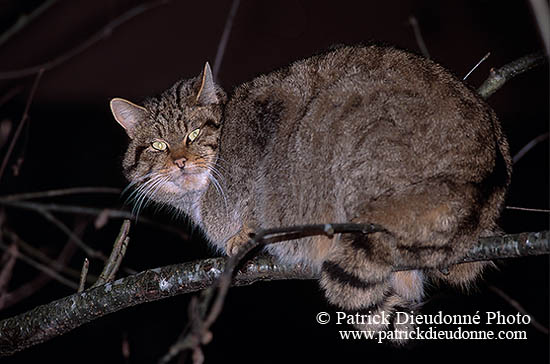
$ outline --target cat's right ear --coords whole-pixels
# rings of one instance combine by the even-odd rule
[[[206,62],[202,73],[200,77],[200,87],[198,92],[196,96],[196,102],[200,105],[205,105],[218,104],[220,101],[217,95],[216,88],[213,77],[211,69],[208,62]]]
[[[133,138],[135,134],[135,128],[139,122],[147,117],[147,110],[143,107],[121,98],[115,98],[110,101],[110,107],[112,112],[115,119],[126,131],[129,137]]]

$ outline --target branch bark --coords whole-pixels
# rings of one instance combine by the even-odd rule
[[[499,69],[491,69],[489,77],[484,82],[478,89],[477,91],[480,96],[485,99],[489,98],[494,93],[499,89],[508,81],[514,77],[531,69],[546,63],[547,60],[543,53],[539,52],[527,55],[507,64]]]
[[[224,269],[226,262],[226,258],[214,258],[200,261],[190,262],[148,270],[58,300],[4,320],[0,322],[0,356],[6,356],[66,333],[90,321],[131,306],[204,289],[212,285],[220,276]],[[478,243],[461,262],[517,257],[546,254],[550,254],[549,231],[514,234],[480,239]],[[298,279],[315,279],[318,275],[307,267],[281,264],[268,257],[257,257],[246,263],[237,273],[233,281],[232,286],[241,286],[263,281]],[[395,270],[406,270],[414,267],[399,267]]]

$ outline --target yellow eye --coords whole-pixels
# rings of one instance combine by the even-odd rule
[[[155,150],[162,151],[166,150],[167,148],[167,144],[165,142],[161,141],[154,141],[152,144],[152,146]]]
[[[193,142],[198,136],[200,132],[200,129],[198,128],[189,133],[188,138],[189,142]]]

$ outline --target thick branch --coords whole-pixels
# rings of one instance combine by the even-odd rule
[[[8,355],[63,334],[86,323],[110,313],[132,306],[164,298],[205,289],[214,283],[224,269],[226,260],[222,257],[152,269],[66,297],[11,318],[0,321],[0,356]],[[479,244],[475,246],[463,261],[473,261],[546,254],[550,254],[549,239],[549,231],[531,233],[525,233],[480,239]],[[276,262],[270,257],[260,257],[252,260],[244,265],[234,278],[233,285],[240,286],[262,281],[297,279],[317,279],[317,274],[306,267],[281,264]],[[400,267],[395,270],[401,270],[406,267]]]

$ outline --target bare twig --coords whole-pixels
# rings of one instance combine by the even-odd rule
[[[51,268],[38,262],[31,258],[18,252],[17,251],[16,257],[22,261],[38,270],[43,272],[47,274],[54,279],[63,284],[69,287],[74,290],[78,289],[78,285],[72,281],[64,277]],[[4,243],[0,241],[0,249],[5,250],[3,251],[8,251],[9,247],[4,244]]]
[[[86,283],[89,266],[89,262],[88,258],[85,258],[83,262],[83,264],[80,277],[79,286],[77,292],[79,293],[84,291],[85,287],[85,283]]]
[[[240,0],[233,0],[224,28],[220,41],[218,45],[216,56],[213,69],[213,73],[214,79],[218,82],[219,71],[220,69],[231,31],[234,19],[239,6]]]
[[[94,287],[104,284],[104,283],[112,281],[120,265],[121,261],[125,254],[127,245],[129,241],[128,235],[130,227],[130,220],[124,220],[120,230],[119,234],[115,240],[112,251],[109,257],[106,262],[103,270],[98,279],[93,286]]]
[[[538,52],[520,58],[496,70],[492,68],[489,76],[477,90],[479,94],[482,98],[486,99],[503,86],[508,81],[514,77],[533,68],[542,65],[548,61],[542,53]]]
[[[528,143],[518,152],[514,155],[512,160],[514,164],[518,162],[522,157],[538,144],[543,141],[549,138],[549,133],[545,133],[541,135],[540,135],[533,139]]]
[[[7,201],[20,200],[26,200],[40,198],[46,198],[69,195],[80,194],[103,194],[101,193],[110,194],[120,194],[121,190],[119,188],[109,187],[75,187],[71,188],[59,189],[52,190],[33,192],[16,194],[6,195],[0,196],[0,198]]]
[[[54,269],[54,270],[63,272],[66,275],[73,278],[78,279],[80,278],[80,272],[65,266],[65,262],[59,262],[50,258],[39,250],[35,248],[24,240],[13,231],[8,228],[4,228],[3,233],[17,244],[24,254]],[[78,234],[75,232],[76,236]],[[70,243],[70,237],[69,240]]]
[[[20,16],[18,20],[8,29],[0,36],[0,46],[4,45],[11,37],[24,28],[35,19],[41,15],[45,11],[57,2],[59,0],[48,0],[35,9],[31,14],[25,15]]]
[[[507,209],[514,210],[526,211],[533,212],[550,213],[550,210],[544,209],[527,208],[521,207],[508,206],[504,207]]]
[[[7,308],[21,301],[30,296],[46,285],[46,284],[53,279],[47,274],[41,271],[35,278],[28,282],[7,293],[4,297],[5,298],[0,304],[0,309]],[[47,264],[56,271],[62,270],[66,272],[68,268],[66,266],[76,251],[76,247],[69,238],[53,263],[54,264]],[[77,235],[81,235],[84,231],[87,225],[86,221],[79,221],[74,228],[74,233]],[[91,277],[89,274],[88,281],[94,282],[97,277]],[[19,238],[16,242],[21,246],[22,240]]]
[[[135,215],[128,211],[116,209],[100,208],[50,203],[46,203],[32,202],[24,200],[18,200],[6,199],[0,196],[0,205],[2,205],[34,211],[38,211],[43,210],[53,212],[57,212],[82,215],[100,216],[118,219],[128,219],[133,221],[137,220]],[[179,236],[184,239],[188,239],[188,234],[185,230],[164,224],[159,223],[148,218],[140,217],[138,222],[150,225]]]
[[[99,41],[111,35],[116,28],[135,17],[147,11],[168,3],[172,0],[162,0],[139,5],[132,8],[110,22],[99,31],[83,42],[60,56],[44,63],[36,66],[10,71],[0,73],[0,79],[9,79],[25,77],[40,72],[50,70],[55,67],[78,55],[86,50]]]
[[[37,212],[59,229],[70,238],[73,239],[74,243],[82,249],[89,257],[99,259],[106,262],[107,257],[101,252],[93,249],[87,245],[84,241],[70,230],[63,222],[58,219],[52,214],[46,210],[40,209],[35,211]]]
[[[409,18],[409,23],[413,29],[414,34],[416,41],[423,56],[429,59],[430,59],[430,55],[425,43],[417,20],[415,16],[411,15]]]
[[[28,114],[36,91],[44,71],[45,69],[39,68],[28,97],[24,111],[21,119],[12,139],[5,156],[0,167],[0,180],[3,175],[8,162],[10,158],[16,143],[23,128],[28,118]]]
[[[23,86],[22,84],[18,84],[5,93],[0,98],[0,107],[10,100],[22,91],[24,87]]]
[[[16,259],[18,252],[17,244],[12,243],[4,253],[0,261],[2,268],[0,272],[0,302],[2,299],[2,297],[7,290],[7,287],[12,275],[13,269],[15,265]]]
[[[0,122],[0,149],[2,149],[8,140],[11,133],[12,125],[13,127],[13,122],[9,119],[5,119],[1,121]]]
[[[508,303],[515,309],[519,312],[530,317],[531,321],[530,323],[539,331],[547,335],[549,334],[549,329],[544,326],[537,321],[536,321],[534,317],[525,310],[521,304],[512,298],[503,291],[497,287],[489,284],[488,288]]]

